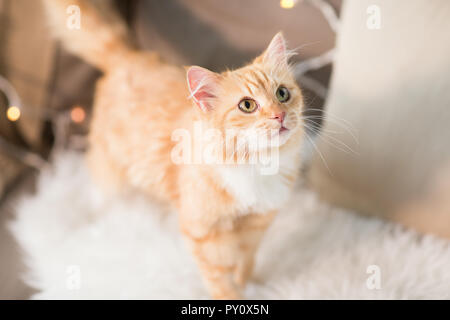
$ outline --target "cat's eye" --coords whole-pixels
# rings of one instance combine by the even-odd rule
[[[276,92],[276,96],[278,100],[278,101],[283,103],[288,101],[290,99],[290,95],[289,91],[286,87],[282,86],[279,86]]]
[[[255,100],[248,98],[244,98],[239,102],[238,106],[240,110],[246,113],[250,113],[254,112],[257,108],[257,104]]]

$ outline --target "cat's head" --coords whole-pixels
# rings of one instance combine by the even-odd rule
[[[294,136],[298,136],[302,132],[301,115],[303,104],[302,93],[296,82],[288,61],[290,54],[286,47],[286,43],[282,34],[278,33],[272,40],[266,50],[250,64],[237,70],[223,72],[219,74],[197,66],[190,67],[187,72],[188,86],[193,100],[200,109],[202,118],[209,122],[212,126],[221,130],[233,129],[242,130],[254,130],[260,134],[267,134],[275,139],[278,146],[282,146]]]

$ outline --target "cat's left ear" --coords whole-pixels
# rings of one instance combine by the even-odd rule
[[[276,66],[287,66],[288,62],[288,58],[286,41],[281,31],[274,36],[269,45],[265,51],[262,56],[264,62],[269,63]]]
[[[204,112],[211,110],[213,106],[212,106],[211,102],[216,96],[220,76],[218,74],[201,67],[195,66],[191,66],[187,71],[187,78],[188,86],[191,96],[195,102],[200,108]]]

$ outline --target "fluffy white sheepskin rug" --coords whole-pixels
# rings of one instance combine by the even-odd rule
[[[208,298],[195,265],[178,234],[175,214],[146,201],[141,195],[122,199],[104,199],[101,194],[91,183],[80,155],[68,154],[58,158],[54,166],[44,171],[38,181],[37,193],[21,200],[17,206],[17,216],[11,227],[22,248],[29,272],[24,276],[27,282],[39,291],[34,297],[38,299],[95,299],[99,298],[128,299],[201,299]],[[321,204],[312,192],[299,187],[286,207],[277,218],[265,237],[258,255],[254,277],[247,288],[245,297],[267,299],[395,299],[450,298],[450,247],[448,242],[427,236],[423,237],[379,220],[365,218]]]

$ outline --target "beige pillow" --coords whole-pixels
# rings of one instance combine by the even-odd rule
[[[449,186],[438,181],[442,178],[444,169],[450,164],[450,0],[347,0],[342,9],[342,23],[338,38],[336,58],[329,97],[326,108],[329,115],[324,126],[324,131],[317,140],[318,149],[325,160],[325,164],[318,152],[314,153],[310,173],[311,183],[324,198],[336,204],[358,210],[363,213],[376,214],[396,220],[420,230],[450,236],[450,212],[442,205],[430,207],[430,193],[443,195],[442,191],[436,191],[436,184]],[[357,142],[348,130],[353,130]],[[379,15],[380,29],[376,29]],[[411,209],[411,203],[416,203],[415,208]],[[353,151],[344,152],[347,147]]]

